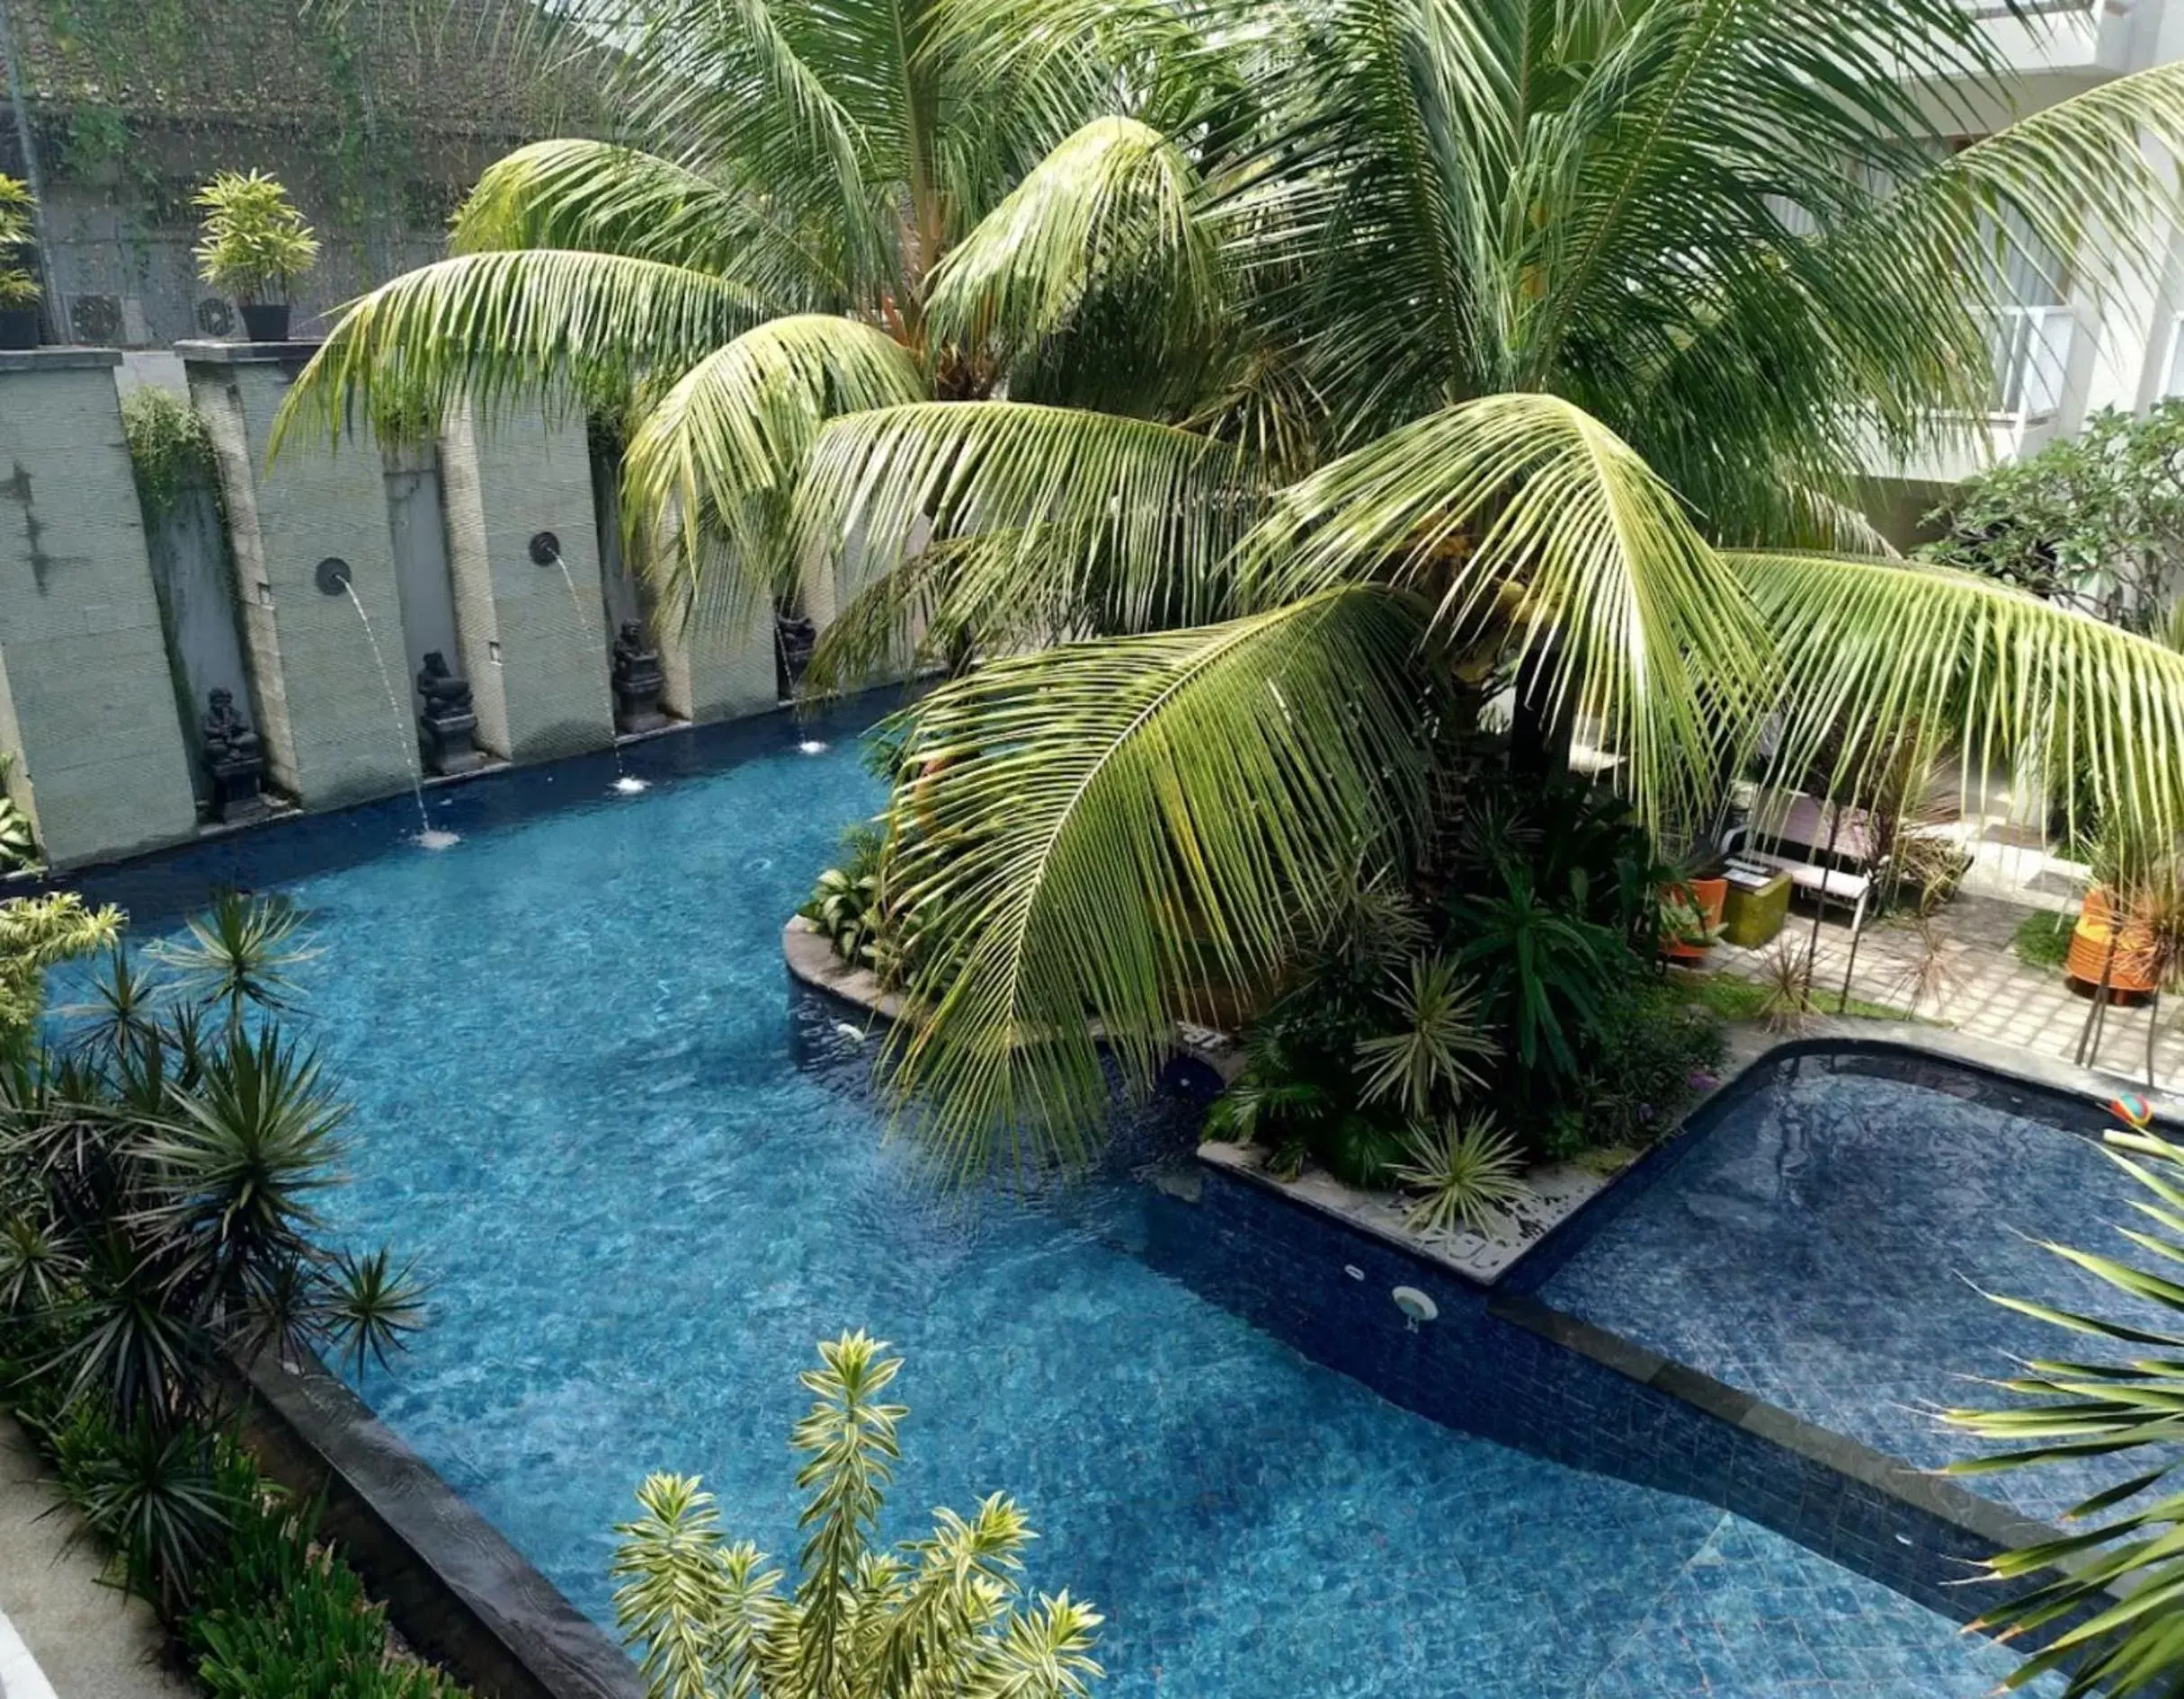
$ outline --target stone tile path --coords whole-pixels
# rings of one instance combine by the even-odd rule
[[[26,1650],[55,1699],[189,1699],[194,1689],[159,1665],[163,1636],[148,1607],[99,1581],[99,1557],[88,1542],[68,1543],[76,1523],[66,1511],[56,1512],[58,1498],[38,1456],[13,1419],[0,1413],[0,1691],[8,1699],[41,1699],[37,1681],[5,1658]]]
[[[2073,990],[2059,968],[2036,968],[2020,962],[2010,946],[2014,929],[2030,910],[1988,896],[1964,894],[1942,909],[1933,921],[1931,945],[1910,921],[1891,918],[1868,924],[1859,941],[1850,990],[1854,998],[1912,1008],[1921,1017],[1998,1043],[2065,1062],[2073,1060],[2091,1003],[2088,996]],[[2158,1084],[2165,1090],[2184,1086],[2184,998],[2169,998],[2156,1010],[2118,1005],[2109,1010],[2093,1066],[2144,1086],[2148,1026],[2155,1025],[2154,1064]],[[1814,980],[1815,990],[1840,992],[1849,959],[1850,928],[1841,915],[1821,921]],[[1775,944],[1753,952],[1725,944],[1715,948],[1710,966],[1755,980],[1766,979]],[[1800,903],[1779,938],[1802,954],[1814,921],[1809,906]]]

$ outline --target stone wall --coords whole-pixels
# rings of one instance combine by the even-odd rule
[[[268,470],[265,458],[273,420],[289,386],[311,351],[307,345],[181,344],[193,402],[212,437],[229,519],[246,654],[267,751],[269,780],[310,808],[332,807],[392,793],[411,784],[417,761],[414,719],[402,669],[406,654],[390,538],[384,461],[377,444],[347,437],[337,449],[321,441],[298,440]],[[346,563],[354,594],[325,592],[318,569],[330,559]]]
[[[18,781],[38,823],[44,855],[60,867],[110,858],[188,837],[196,825],[189,769],[112,373],[119,356],[104,351],[58,349],[0,354],[0,654],[4,654],[12,744],[22,757]]]
[[[613,740],[609,654],[586,437],[581,422],[548,422],[533,412],[480,422],[466,417],[452,422],[442,447],[450,560],[474,692],[481,677],[498,691],[503,730],[496,749],[513,761],[542,759],[608,746]],[[546,536],[554,543],[544,562],[533,556],[532,541]]]

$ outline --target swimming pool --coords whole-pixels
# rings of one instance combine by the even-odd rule
[[[1711,1506],[1556,1465],[1436,1425],[1307,1360],[1146,1264],[1146,1194],[1126,1182],[967,1210],[933,1196],[868,1100],[865,1046],[833,1008],[789,990],[778,952],[780,921],[877,791],[842,732],[771,725],[716,740],[738,759],[667,778],[642,798],[610,797],[603,760],[434,795],[434,819],[465,839],[441,855],[406,847],[397,808],[291,827],[157,869],[146,901],[171,903],[206,877],[280,878],[308,908],[323,956],[308,967],[314,1027],[354,1105],[348,1187],[330,1205],[343,1233],[416,1251],[436,1284],[432,1326],[391,1374],[370,1373],[362,1389],[391,1425],[584,1610],[609,1623],[610,1529],[647,1470],[698,1472],[721,1497],[728,1526],[780,1555],[795,1550],[788,1428],[807,1401],[793,1381],[818,1337],[863,1325],[903,1349],[905,1451],[889,1534],[921,1531],[928,1507],[1012,1490],[1040,1529],[1030,1579],[1091,1597],[1106,1615],[1110,1695],[1659,1699],[1667,1695],[1944,1699],[1988,1692],[2011,1659],[1894,1594]],[[507,805],[517,791],[566,799],[548,813]]]
[[[1796,1059],[1729,1106],[1539,1288],[1543,1300],[1827,1428],[1922,1467],[1937,1468],[1981,1448],[1934,1418],[1936,1408],[1998,1400],[1969,1377],[2009,1374],[2022,1358],[2099,1348],[1990,1302],[1990,1292],[2162,1327],[2166,1318],[2039,1247],[2043,1239],[2109,1253],[2128,1250],[2113,1229],[2134,1220],[2135,1183],[2085,1134],[2004,1109],[1974,1076],[1923,1065],[1877,1072],[1861,1057]],[[1965,1487],[2046,1519],[2133,1472],[2112,1458],[1963,1479]]]

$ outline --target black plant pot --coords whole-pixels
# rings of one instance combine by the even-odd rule
[[[285,342],[290,339],[291,306],[287,303],[274,304],[243,304],[240,309],[245,330],[246,340],[253,342]]]
[[[35,306],[25,307],[0,308],[0,350],[19,350],[32,349],[40,346],[40,313]]]

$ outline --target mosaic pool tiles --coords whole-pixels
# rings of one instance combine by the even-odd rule
[[[1917,1083],[1842,1071],[1806,1058],[1732,1106],[1649,1188],[1625,1205],[1539,1291],[1543,1300],[1830,1428],[1922,1467],[1939,1467],[1977,1448],[1935,1419],[1936,1409],[1989,1396],[1971,1377],[2006,1374],[2026,1357],[2099,1348],[2097,1342],[2033,1321],[1987,1300],[1984,1290],[2159,1324],[2158,1314],[2039,1247],[2044,1239],[2113,1253],[2131,1250],[2114,1228],[2131,1220],[2136,1185],[2089,1138]],[[1964,1478],[1964,1486],[2046,1518],[2129,1472],[2111,1462]]]

